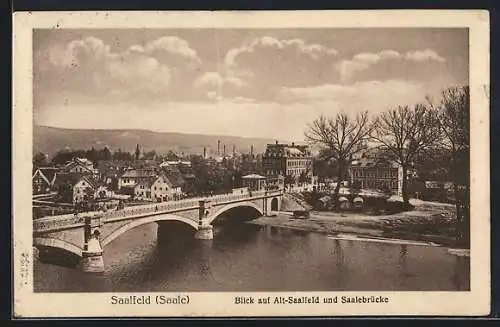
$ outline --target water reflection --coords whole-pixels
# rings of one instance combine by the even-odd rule
[[[155,224],[140,227],[125,234],[106,247],[104,257],[106,268],[104,276],[85,275],[77,270],[37,263],[35,270],[35,290],[40,291],[86,291],[91,292],[108,291],[315,291],[349,290],[354,291],[423,290],[469,290],[469,258],[449,255],[443,248],[336,240],[314,233],[300,232],[268,226],[264,227],[247,224],[239,224],[219,226],[214,230],[215,238],[211,241],[203,241],[182,237],[177,239],[172,232],[159,243],[156,240],[157,229]]]

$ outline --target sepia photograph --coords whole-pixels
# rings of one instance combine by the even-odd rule
[[[231,294],[230,305],[271,305],[297,305],[390,304],[393,292],[447,292],[449,298],[471,295],[475,278],[489,277],[489,271],[474,275],[471,264],[484,260],[470,253],[475,224],[487,242],[489,213],[489,190],[481,194],[470,185],[474,170],[488,174],[475,180],[489,181],[488,169],[489,155],[473,155],[489,147],[471,126],[488,129],[488,105],[484,106],[485,85],[471,83],[471,35],[469,26],[315,26],[270,24],[238,26],[204,23],[182,26],[113,26],[109,24],[64,27],[64,20],[51,20],[57,27],[35,26],[29,31],[31,45],[24,43],[22,49],[31,50],[31,84],[21,86],[31,98],[30,107],[16,123],[31,131],[22,137],[30,144],[15,143],[32,161],[24,159],[22,173],[31,173],[31,194],[24,194],[22,214],[13,217],[32,239],[20,238],[24,242],[20,270],[35,296],[72,296],[106,294],[105,306],[123,309],[152,304],[191,305],[197,293]],[[484,96],[478,106],[471,107],[472,92]],[[472,192],[483,198],[474,205]],[[474,111],[486,115],[473,120]],[[478,210],[488,211],[477,219]]]

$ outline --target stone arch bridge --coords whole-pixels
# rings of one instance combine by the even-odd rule
[[[174,221],[190,226],[195,232],[195,238],[203,240],[209,240],[213,238],[212,224],[214,220],[224,213],[234,208],[251,208],[260,214],[265,216],[280,210],[283,194],[281,190],[276,191],[261,191],[238,194],[220,195],[203,198],[193,198],[170,202],[129,207],[119,210],[104,212],[95,212],[46,217],[33,220],[33,243],[41,252],[50,254],[53,250],[68,254],[82,264],[83,270],[89,272],[101,272],[105,269],[102,254],[106,246],[119,236],[136,227],[153,222]]]

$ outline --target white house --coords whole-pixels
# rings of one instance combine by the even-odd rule
[[[77,181],[73,186],[73,203],[78,203],[84,201],[86,197],[92,199],[96,198],[96,194],[99,188],[98,184],[94,179],[89,176],[83,176],[77,180]]]
[[[135,188],[137,184],[141,181],[148,180],[157,176],[156,172],[152,169],[132,169],[126,171],[118,180],[118,188],[119,190],[125,187],[130,187]]]
[[[153,177],[140,180],[134,187],[134,194],[136,199],[146,201],[158,201],[156,202],[176,200],[181,197],[183,193],[181,189],[182,183],[177,178],[170,177],[165,174],[161,174],[157,177]]]
[[[58,170],[57,168],[51,167],[39,167],[35,172],[32,177],[33,194],[41,194],[50,192],[54,186]]]
[[[151,191],[151,187],[155,181],[155,179],[153,178],[147,178],[145,179],[139,180],[136,184],[134,188],[134,195],[136,200],[150,201],[152,200]]]
[[[74,158],[73,160],[69,162],[63,167],[63,171],[67,173],[72,173],[91,174],[97,176],[99,174],[98,170],[93,168],[93,162],[85,158]]]

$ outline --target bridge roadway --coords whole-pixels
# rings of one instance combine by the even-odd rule
[[[33,245],[47,253],[51,249],[59,249],[83,259],[83,270],[100,272],[105,268],[102,259],[102,253],[105,246],[124,233],[131,229],[151,222],[174,221],[180,222],[190,226],[195,230],[195,239],[212,239],[213,235],[211,223],[221,214],[233,208],[242,207],[252,208],[262,215],[267,215],[274,211],[280,211],[283,193],[280,189],[275,191],[258,191],[241,194],[232,194],[183,199],[183,200],[127,207],[119,210],[92,212],[46,217],[33,220]]]

